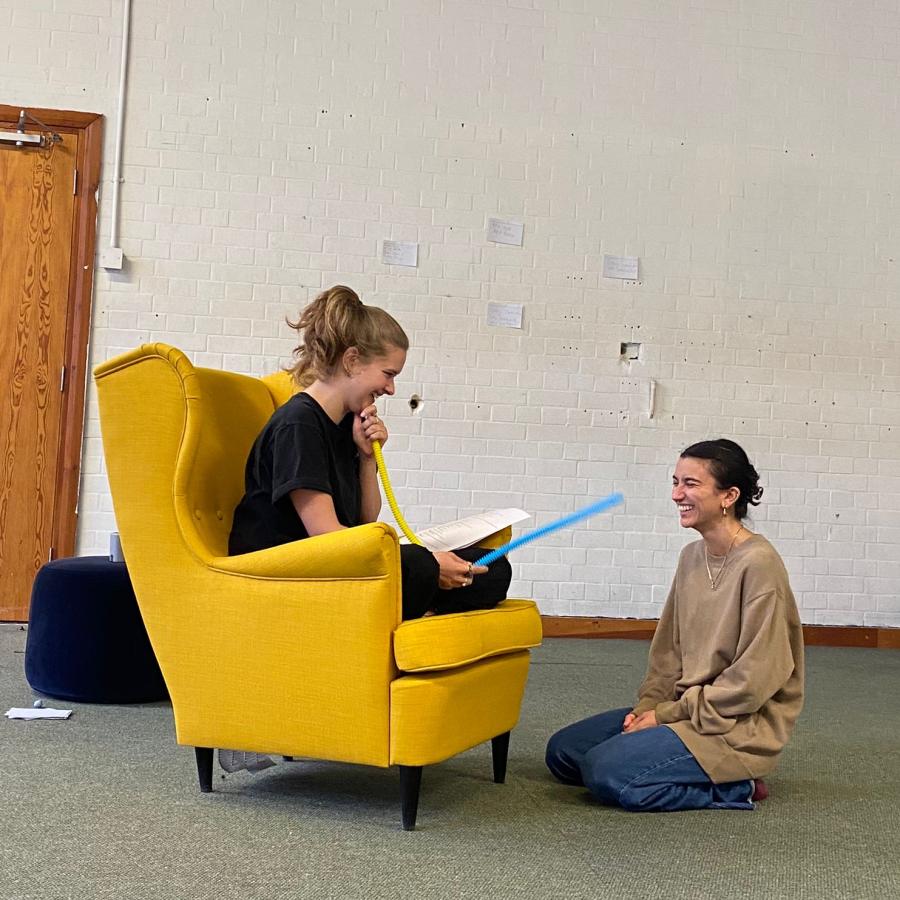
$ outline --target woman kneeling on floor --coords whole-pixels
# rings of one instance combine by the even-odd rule
[[[674,811],[709,808],[750,809],[769,794],[761,778],[772,771],[802,708],[804,662],[802,628],[784,564],[771,543],[742,524],[749,504],[757,505],[762,494],[757,473],[741,446],[727,439],[696,443],[682,452],[674,471],[672,496],[682,527],[695,529],[703,538],[684,547],[651,647],[647,671],[635,707],[610,710],[563,728],[550,739],[545,757],[551,772],[563,783],[587,787],[601,802],[633,811]]]

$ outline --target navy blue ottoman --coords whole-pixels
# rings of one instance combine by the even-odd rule
[[[29,684],[36,692],[65,700],[98,703],[138,703],[168,699],[168,693],[142,621],[125,564],[110,561],[108,557],[75,557],[50,561],[38,571],[33,586],[25,658],[25,673]]]

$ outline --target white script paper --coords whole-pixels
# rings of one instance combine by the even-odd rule
[[[28,720],[41,719],[67,719],[72,715],[72,710],[48,708],[11,708],[6,712],[6,717],[12,719],[24,719]]]
[[[386,264],[413,267],[417,267],[417,257],[418,245],[413,242],[407,242],[388,240],[384,240],[382,246],[382,262]]]
[[[448,551],[468,547],[508,526],[530,518],[528,512],[515,508],[506,508],[473,515],[451,522],[420,531],[417,535],[424,545],[433,552]]]
[[[630,280],[636,280],[638,277],[638,257],[604,255],[602,275],[607,278],[614,278]]]
[[[488,218],[487,239],[493,242],[511,245],[522,246],[524,229],[523,224],[494,218]]]
[[[505,304],[489,302],[487,308],[487,325],[510,327],[513,328],[522,328],[523,314],[523,304]]]

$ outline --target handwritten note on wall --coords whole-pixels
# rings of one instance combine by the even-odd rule
[[[614,278],[630,280],[636,280],[638,277],[638,257],[604,255],[602,274],[604,278]]]
[[[517,328],[522,328],[523,316],[523,304],[505,304],[493,302],[489,302],[487,308],[487,325]]]
[[[524,227],[523,224],[494,218],[488,218],[487,239],[493,242],[511,245],[522,246],[523,242]]]
[[[386,264],[413,267],[417,267],[417,255],[418,247],[417,243],[388,240],[384,240],[382,246],[382,262]]]

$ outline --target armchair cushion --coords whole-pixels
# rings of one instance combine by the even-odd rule
[[[406,673],[437,671],[457,668],[488,658],[538,646],[542,638],[541,620],[533,600],[505,600],[493,609],[426,617],[401,623],[394,631],[394,657],[398,668]]]

